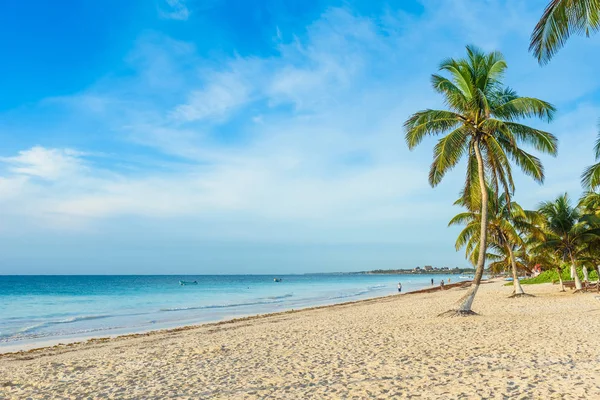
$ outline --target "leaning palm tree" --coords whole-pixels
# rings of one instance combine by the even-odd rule
[[[487,231],[489,246],[495,251],[486,255],[487,260],[493,261],[489,266],[490,270],[512,270],[514,292],[510,297],[519,297],[528,296],[524,291],[518,279],[519,270],[528,269],[520,261],[518,256],[524,252],[525,243],[522,237],[541,237],[541,232],[537,227],[535,222],[538,218],[538,213],[523,209],[518,203],[511,201],[510,196],[506,193],[498,197],[493,197],[493,191],[488,206],[488,224]],[[466,256],[474,264],[479,255],[481,214],[479,210],[464,203],[464,198],[460,198],[455,204],[466,206],[468,210],[457,215],[449,222],[449,226],[459,224],[465,224],[465,228],[460,232],[455,245],[457,250],[464,246],[466,250]]]
[[[519,248],[513,245],[512,247],[504,246],[491,246],[494,252],[488,253],[487,258],[490,262],[487,268],[492,272],[511,271],[513,283],[513,291],[509,298],[532,296],[534,296],[525,292],[518,278],[519,272],[524,272],[528,273],[532,270],[527,267],[522,256],[524,255],[524,247]]]
[[[531,37],[530,49],[538,60],[539,64],[546,64],[566,42],[572,34],[580,35],[584,34],[588,37],[600,29],[600,1],[596,0],[551,0],[539,21],[535,27]]]
[[[578,259],[587,243],[595,239],[596,235],[592,232],[586,222],[580,220],[582,216],[578,208],[572,206],[569,199],[568,195],[565,193],[554,200],[541,203],[539,209],[540,213],[546,218],[546,226],[547,230],[545,239],[540,246],[541,249],[551,250],[565,262],[570,262],[571,266],[571,274],[575,282],[575,287],[578,292],[583,289],[581,281],[577,273],[576,267]]]
[[[405,123],[406,139],[409,149],[415,148],[428,135],[444,135],[434,148],[434,159],[430,169],[429,182],[434,187],[439,184],[447,172],[456,166],[464,155],[467,160],[466,179],[463,194],[479,205],[481,212],[479,253],[472,288],[463,298],[454,313],[460,315],[472,314],[471,306],[483,275],[487,242],[487,214],[488,194],[486,188],[486,180],[498,194],[500,185],[506,192],[514,192],[511,161],[520,167],[522,171],[542,183],[545,175],[540,160],[520,147],[523,143],[531,145],[539,151],[555,155],[557,150],[557,141],[553,134],[516,122],[524,118],[535,117],[548,121],[552,119],[555,109],[552,105],[539,99],[518,96],[516,92],[504,86],[502,80],[507,65],[501,53],[495,52],[487,54],[472,46],[467,46],[467,57],[460,59],[447,59],[441,63],[440,70],[448,74],[449,78],[436,74],[432,75],[433,89],[444,96],[448,110],[423,110],[412,115]]]

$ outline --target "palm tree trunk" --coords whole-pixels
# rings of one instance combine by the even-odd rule
[[[560,285],[561,292],[563,292],[565,291],[564,284],[562,278],[562,272],[560,268],[557,265],[556,270],[558,274]]]
[[[509,253],[512,269],[513,280],[514,290],[513,296],[517,297],[525,295],[525,293],[523,290],[518,278],[516,262],[514,256],[514,254],[510,245],[508,245],[507,248]]]
[[[597,284],[597,291],[600,292],[600,263],[599,266],[598,264],[596,268],[597,270],[597,277],[598,275]]]
[[[571,268],[571,272],[573,276],[574,274],[575,286],[576,291],[582,290],[583,289],[582,285],[581,280],[580,280],[576,270],[575,261],[572,255],[571,256],[571,263],[572,261]]]
[[[582,270],[584,277],[584,282],[587,283],[589,282],[589,277],[588,270],[586,265],[583,265]]]
[[[459,314],[472,314],[471,308],[474,298],[478,290],[483,275],[487,245],[488,205],[488,196],[487,187],[485,183],[484,168],[482,157],[478,142],[475,142],[474,149],[477,161],[478,167],[479,182],[481,194],[481,216],[480,239],[478,259],[474,279],[472,283],[472,286],[468,293],[460,300],[460,304],[457,310]]]

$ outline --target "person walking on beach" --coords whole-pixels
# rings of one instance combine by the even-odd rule
[[[444,280],[442,279],[440,283],[440,287],[442,291],[444,288]]]
[[[399,282],[397,286],[398,290],[398,292],[401,292],[402,290],[402,284]]]
[[[431,283],[432,287],[434,284],[434,280],[435,279],[431,278]]]

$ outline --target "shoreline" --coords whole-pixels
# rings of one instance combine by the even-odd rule
[[[447,284],[445,284],[443,291],[439,285],[405,292],[351,301],[316,306],[312,306],[289,310],[224,319],[219,321],[191,324],[168,328],[151,329],[143,331],[119,334],[115,335],[83,336],[77,336],[70,339],[58,339],[43,340],[39,341],[39,346],[35,343],[31,343],[32,347],[26,346],[12,345],[0,346],[0,361],[3,358],[18,355],[40,353],[51,349],[53,350],[68,349],[77,346],[82,346],[141,337],[146,337],[154,335],[167,334],[214,326],[213,327],[241,322],[250,321],[283,315],[303,312],[307,311],[324,309],[376,301],[403,296],[419,294],[440,292],[459,287],[470,286],[472,281],[461,281]],[[482,280],[481,284],[492,282],[491,280]],[[15,347],[24,347],[20,349],[15,349]]]
[[[368,398],[600,398],[600,383],[596,380],[600,365],[600,337],[588,333],[600,330],[600,303],[596,293],[576,294],[560,291],[553,284],[540,284],[525,290],[534,297],[509,298],[512,288],[497,280],[480,286],[474,306],[477,316],[462,318],[438,317],[464,295],[465,290],[455,286],[443,291],[436,288],[357,301],[185,327],[169,330],[111,338],[2,355],[0,359],[0,398],[240,398],[251,399],[274,398],[313,398],[317,399]]]

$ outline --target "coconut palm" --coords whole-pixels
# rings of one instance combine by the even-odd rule
[[[566,193],[559,196],[553,201],[544,202],[540,204],[539,211],[546,219],[546,236],[539,248],[553,251],[562,261],[571,263],[571,274],[575,282],[576,291],[582,290],[582,284],[576,270],[578,259],[582,253],[585,245],[597,238],[594,231],[590,230],[589,225],[581,219],[582,215],[579,209],[571,205],[568,195]]]
[[[600,1],[596,0],[552,0],[545,9],[531,36],[530,49],[541,64],[547,63],[561,47],[562,48],[568,39],[572,34],[581,35],[585,34],[588,37],[600,29]]]
[[[523,258],[524,252],[523,248],[512,247],[513,259],[510,254],[504,248],[498,248],[495,253],[487,253],[487,260],[490,261],[488,265],[488,270],[492,273],[496,274],[502,272],[511,271],[513,278],[518,275],[519,272],[531,272],[531,269],[527,266],[526,262]],[[514,287],[512,297],[516,297],[515,294],[520,295],[525,293],[518,293],[518,289]]]
[[[537,218],[539,218],[536,212],[525,210],[517,203],[510,200],[510,196],[506,193],[498,197],[490,196],[488,207],[488,226],[487,231],[489,246],[496,252],[485,255],[487,259],[493,261],[489,266],[490,270],[512,270],[514,291],[512,297],[519,297],[527,295],[524,291],[518,279],[518,269],[527,269],[525,265],[520,262],[519,257],[524,251],[525,243],[522,238],[526,235],[540,237],[541,233],[535,224]],[[466,225],[459,235],[455,245],[457,250],[464,246],[466,250],[466,256],[474,264],[479,255],[480,233],[479,229],[481,218],[480,211],[464,203],[464,198],[460,198],[455,204],[463,205],[471,209],[457,215],[449,222],[449,226],[459,224]]]
[[[598,276],[598,279],[596,285],[597,291],[600,292],[600,241],[596,240],[589,243],[583,250],[582,259],[582,263],[584,268],[588,265],[592,268],[595,268]],[[585,280],[589,283],[589,279],[584,269],[584,271]]]
[[[444,135],[434,148],[434,159],[430,169],[429,182],[434,187],[439,184],[447,172],[454,168],[464,156],[467,160],[467,168],[464,195],[479,203],[481,211],[479,254],[472,288],[462,300],[455,312],[463,315],[472,313],[471,306],[483,274],[487,244],[487,211],[488,195],[485,181],[489,182],[498,194],[500,185],[507,192],[514,192],[511,161],[520,167],[522,171],[542,183],[545,175],[540,160],[520,147],[523,143],[531,145],[539,151],[556,155],[557,141],[553,135],[517,122],[523,118],[536,117],[548,121],[552,119],[555,109],[551,104],[535,98],[519,97],[515,91],[503,85],[502,78],[507,65],[501,53],[495,52],[487,54],[472,46],[467,46],[467,57],[460,59],[446,59],[441,64],[439,69],[450,76],[432,75],[432,85],[435,91],[443,95],[448,109],[444,110],[425,109],[414,114],[404,123],[408,148],[413,149],[428,135]]]
[[[579,206],[582,211],[585,215],[594,215],[600,218],[600,193],[593,191],[586,191],[581,197],[579,202]]]
[[[562,279],[561,261],[555,253],[549,251],[541,246],[545,238],[545,234],[541,237],[528,237],[526,240],[527,251],[523,255],[529,265],[534,265],[539,264],[543,270],[550,270],[554,269],[557,274],[560,286],[560,291],[565,292],[564,283]],[[541,229],[543,225],[537,225]]]
[[[581,178],[582,184],[585,188],[592,191],[600,187],[600,122],[599,125],[599,133],[594,147],[595,157],[596,163],[586,169],[583,173]]]
[[[488,253],[487,258],[490,261],[488,267],[489,271],[496,273],[504,271],[511,271],[513,284],[513,291],[509,298],[523,297],[529,297],[534,295],[526,294],[518,278],[519,272],[531,273],[531,269],[527,264],[528,257],[527,256],[525,246],[517,247],[513,245],[510,249],[507,247],[498,247],[494,249],[494,253]]]
[[[600,226],[600,194],[593,191],[588,191],[582,195],[579,204],[580,208],[584,214],[581,219],[586,222],[592,232],[596,232]],[[599,278],[597,284],[598,291],[600,291],[600,237],[589,239],[583,251],[582,268],[585,281],[589,282],[587,267],[588,264],[597,271]]]

